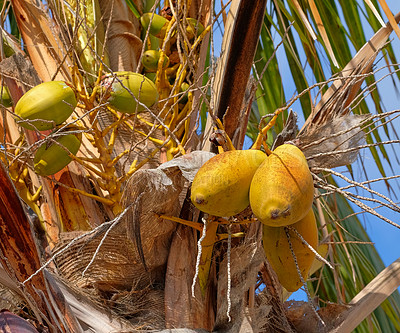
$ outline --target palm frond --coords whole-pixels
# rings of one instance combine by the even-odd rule
[[[385,31],[381,24],[379,6],[375,1],[369,1],[366,9],[354,1],[301,1],[302,9],[307,14],[313,26],[318,27],[319,33],[315,42],[295,1],[289,1],[287,5],[277,0],[267,11],[255,62],[255,77],[259,78],[258,99],[250,118],[248,135],[252,137],[257,133],[257,125],[261,118],[286,104],[285,95],[288,82],[295,86],[300,98],[296,111],[302,114],[308,124],[313,123],[313,118],[318,112],[327,113],[323,106],[329,99],[325,99],[330,93],[337,94],[335,83],[318,87],[317,92],[301,93],[309,90],[312,83],[325,83],[326,77],[343,70],[350,61],[353,67],[362,66],[362,61],[370,62],[364,73],[371,72],[354,85],[354,89],[347,101],[350,105],[353,113],[366,115],[378,113],[382,115],[380,124],[370,121],[366,131],[366,142],[377,168],[388,188],[392,186],[389,182],[387,166],[391,167],[394,155],[388,153],[389,145],[379,144],[392,134],[390,129],[391,117],[385,118],[383,110],[383,103],[377,81],[380,74],[370,70],[372,53],[365,56],[364,60],[358,59],[352,55],[354,49],[359,50],[368,43],[365,36],[365,25],[369,24],[376,31]],[[327,223],[324,234],[330,234],[332,244],[331,261],[337,265],[334,271],[326,267],[317,275],[318,279],[312,283],[313,290],[320,299],[321,307],[326,302],[350,302],[385,266],[355,212],[354,208],[340,193],[324,199],[323,205],[324,219]],[[400,294],[396,291],[358,327],[355,332],[370,332],[372,327],[378,331],[390,332],[399,330],[400,308]],[[383,57],[392,79],[399,76],[396,56],[390,43],[385,44],[389,35],[387,30],[386,35],[379,37],[381,46],[375,49],[383,48]],[[259,77],[263,67],[256,61],[262,56],[267,60],[282,39],[284,44],[284,54],[288,63],[290,72],[282,77],[281,58],[272,57],[263,77]],[[277,124],[270,135],[275,137],[282,128],[285,119],[278,119]],[[360,161],[365,176],[368,180],[372,176]],[[290,22],[294,22],[290,30],[285,31]],[[352,174],[352,165],[346,169]],[[335,68],[335,58],[340,68]],[[275,139],[268,137],[268,143]],[[329,183],[335,184],[332,178]],[[324,96],[319,100],[318,95]],[[361,85],[364,79],[366,84]]]

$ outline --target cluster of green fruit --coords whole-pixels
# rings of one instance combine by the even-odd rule
[[[316,256],[301,239],[298,234],[311,246],[316,250],[318,243],[318,235],[316,222],[312,207],[314,192],[313,180],[306,159],[301,150],[291,144],[285,144],[278,147],[268,156],[260,150],[242,150],[228,151],[215,156],[208,161],[200,168],[193,181],[191,191],[191,200],[198,209],[208,214],[223,217],[238,214],[250,205],[254,215],[263,223],[263,245],[267,258],[274,269],[282,286],[289,291],[295,291],[303,285],[297,269],[305,280]],[[292,249],[297,260],[297,267],[293,256]]]
[[[144,31],[148,31],[153,36],[163,40],[166,36],[167,29],[170,22],[171,21],[160,15],[153,13],[145,13],[139,18]],[[149,49],[144,52],[141,61],[148,77],[154,78],[154,74],[157,70],[161,53],[158,48],[156,49]],[[198,37],[204,30],[204,26],[194,18],[186,18],[185,23],[186,23],[185,34],[189,41],[193,41],[195,37]],[[162,67],[164,69],[170,65],[170,60],[169,56],[177,49],[176,40],[177,30],[176,28],[170,31],[169,42],[166,48],[164,55]]]
[[[140,20],[141,24],[145,30],[149,30],[149,33],[156,37],[161,38],[159,39],[164,39],[167,29],[169,23],[168,19],[160,15],[154,13],[145,13],[141,16]],[[188,25],[186,28],[186,33],[189,40],[194,38],[195,36],[199,36],[204,30],[204,26],[194,18],[186,18]],[[176,34],[176,31],[172,32]]]
[[[52,130],[61,125],[69,118],[78,104],[78,94],[73,87],[62,81],[50,81],[37,85],[22,96],[15,106],[16,119],[20,126],[32,130],[36,129],[40,131]],[[130,114],[142,111],[158,102],[158,92],[153,82],[141,74],[130,72],[118,72],[113,75],[107,75],[102,81],[102,93],[111,108],[117,111]],[[80,147],[82,136],[68,133],[71,128],[65,130],[57,133],[57,138],[51,142],[46,142],[39,147],[34,156],[34,169],[37,174],[44,176],[55,174],[71,162],[71,154],[76,155]]]

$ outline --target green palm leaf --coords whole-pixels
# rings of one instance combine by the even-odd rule
[[[254,141],[258,135],[260,122],[265,123],[274,111],[297,100],[295,107],[300,119],[313,119],[315,108],[324,93],[328,91],[333,82],[326,83],[332,77],[339,74],[352,58],[355,53],[367,43],[366,30],[378,31],[382,26],[378,18],[382,1],[372,0],[377,12],[355,0],[274,0],[268,1],[252,69],[254,77],[258,84],[248,124],[247,135]],[[336,265],[334,270],[325,267],[314,275],[308,285],[312,294],[318,296],[320,308],[329,302],[346,303],[351,301],[385,266],[358,217],[359,208],[351,204],[338,190],[326,195],[322,187],[318,203],[322,208],[319,220],[321,228],[321,237],[328,235],[331,246],[330,261]],[[385,109],[380,89],[375,87],[379,75],[372,74],[364,78],[363,93],[352,97],[353,101],[343,100],[352,107],[352,113],[362,115],[381,114],[380,122],[368,121],[362,130],[366,133],[366,143],[376,168],[390,191],[392,187],[387,175],[394,172],[396,153],[388,150],[389,145],[381,143],[397,134],[389,116],[383,113]],[[356,332],[389,332],[400,331],[400,294],[396,291],[356,328]],[[389,42],[382,51],[382,58],[390,72],[393,86],[400,77],[397,55]],[[148,11],[156,2],[146,1],[126,0],[126,11],[132,10],[137,19],[142,12]],[[268,132],[267,143],[271,146],[279,133],[283,130],[288,113],[286,109],[279,116],[273,128]],[[3,14],[9,24],[9,32],[17,38],[22,38],[16,22],[19,15],[14,16],[8,1]],[[373,178],[368,167],[360,159],[356,165],[347,165],[344,172],[349,172],[354,181],[357,177],[355,169],[362,169],[367,181]],[[205,74],[202,78],[202,88],[206,87],[214,73],[209,69],[212,55],[209,48],[208,52],[204,52]],[[198,105],[198,117],[203,133],[206,126],[208,105]],[[212,270],[219,270],[219,256],[223,257],[224,250],[221,246],[222,252],[214,257]],[[339,187],[335,178],[324,174],[327,184]],[[242,59],[235,69],[246,64],[249,69],[252,59]],[[214,304],[210,304],[204,310],[212,317]],[[298,95],[293,99],[288,87],[293,87]],[[319,112],[327,112],[328,107],[319,105]],[[120,31],[119,37],[128,36],[125,31]],[[229,85],[225,96],[232,96]],[[241,106],[239,98],[237,103],[238,114]],[[263,6],[258,12],[262,18]],[[371,203],[360,198],[361,203]],[[213,271],[215,282],[218,274]],[[120,50],[115,49],[115,58]],[[259,37],[255,31],[254,40]],[[196,238],[194,234],[186,239]],[[165,4],[157,4],[159,9]],[[245,40],[253,40],[251,35]],[[232,119],[226,119],[225,125]],[[26,44],[27,49],[33,46]],[[229,37],[229,31],[224,32]]]
[[[316,42],[312,40],[293,2],[285,2],[277,0],[267,10],[255,61],[260,58],[268,59],[279,41],[283,39],[284,53],[289,64],[290,77],[281,77],[279,59],[272,59],[259,84],[257,103],[250,118],[249,136],[254,138],[260,118],[285,105],[284,99],[286,82],[292,81],[298,94],[307,89],[311,82],[323,82],[331,75],[342,69],[352,58],[352,50],[359,50],[366,42],[365,31],[367,24],[375,31],[381,28],[379,21],[369,8],[364,9],[357,1],[315,1],[320,16],[339,67],[333,66],[328,54],[328,48],[319,34]],[[350,204],[343,196],[336,194],[328,198],[324,203],[325,218],[329,221],[333,216],[336,221],[328,223],[327,230],[332,234],[333,250],[331,258],[337,265],[334,272],[327,267],[317,274],[318,280],[309,285],[321,300],[321,306],[325,302],[348,302],[385,267],[380,257]],[[400,294],[396,291],[357,328],[355,332],[371,332],[371,327],[378,332],[392,332],[400,330]],[[375,89],[376,78],[372,74],[366,80],[372,103],[366,102],[365,95],[358,97],[354,104],[353,113],[362,114],[381,113],[383,108],[379,89]],[[391,158],[385,144],[369,147],[374,162],[382,177],[387,177],[387,172],[383,159],[392,167]],[[368,144],[382,142],[382,137],[389,137],[392,132],[386,123],[378,131],[377,124],[371,123],[366,139]],[[303,95],[296,111],[306,119],[310,115],[312,93]],[[398,67],[395,52],[389,43],[382,52],[386,63],[393,70]],[[301,4],[304,12],[308,14],[313,26],[317,26],[317,22],[312,14],[309,2],[304,0]],[[279,119],[271,135],[279,133],[283,125],[283,119]],[[256,62],[256,78],[261,73],[262,65]],[[363,168],[367,179],[371,177],[367,169]],[[294,22],[290,30],[286,32],[290,22]],[[374,6],[379,9],[377,2],[373,1]],[[280,38],[270,38],[278,34]],[[381,124],[385,121],[382,117]],[[348,170],[353,170],[349,165]],[[385,180],[389,189],[389,183]]]
[[[318,288],[314,293],[318,296],[322,303],[329,302],[348,302],[376,276],[385,266],[364,228],[350,204],[341,195],[332,195],[323,203],[327,213],[325,217],[328,222],[333,215],[337,221],[330,221],[327,226],[328,232],[332,234],[333,250],[333,261],[338,264],[334,272],[330,268],[326,267],[320,272],[316,274],[318,281],[314,282],[312,288]],[[357,328],[356,332],[370,332],[369,319],[377,331],[386,332],[393,332],[400,329],[400,294],[396,291],[366,320]],[[334,283],[335,278],[339,283],[341,289],[337,290]],[[320,285],[317,286],[320,279]]]

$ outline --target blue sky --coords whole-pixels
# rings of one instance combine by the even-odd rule
[[[390,225],[378,218],[368,213],[364,213],[359,216],[361,221],[375,246],[383,261],[386,266],[390,265],[393,261],[400,257],[400,247],[398,244],[400,237],[400,230]],[[392,78],[386,78],[378,85],[382,103],[387,111],[400,109],[400,96],[393,86]],[[376,167],[372,157],[368,150],[364,149],[361,153],[361,157],[365,165],[368,169],[368,179],[380,178],[380,174]],[[387,148],[393,161],[392,166],[393,170],[391,170],[388,164],[384,161],[384,165],[389,175],[395,174],[400,175],[400,168],[397,162],[393,157],[392,149],[388,147]],[[379,213],[395,222],[400,224],[400,214],[389,210],[380,209]],[[398,59],[400,59],[400,42],[396,34],[392,33],[390,37],[393,41],[392,44]],[[387,0],[388,5],[394,14],[400,12],[400,1],[396,0]],[[360,164],[355,163],[353,166],[356,180],[365,180]],[[383,182],[373,183],[373,189],[383,194],[390,196]],[[291,96],[294,91],[294,87],[292,83],[288,82],[288,91],[287,96]],[[304,293],[300,292],[292,296],[296,299],[305,299]],[[371,29],[366,29],[367,39],[371,38],[374,33]],[[395,190],[400,193],[398,183],[391,182]],[[400,129],[400,119],[394,121],[395,128]],[[362,190],[357,194],[370,197],[368,192]],[[377,79],[388,73],[386,70],[378,74]],[[394,144],[393,148],[399,151],[399,144]],[[380,61],[377,67],[384,66],[384,62]],[[374,109],[372,102],[369,99],[368,104]],[[391,198],[398,203],[400,198]],[[384,15],[383,20],[387,23],[387,19]],[[357,207],[355,207],[356,212],[361,210]],[[399,82],[396,80],[397,87],[399,88]],[[387,138],[382,139],[387,141]]]
[[[400,236],[400,230],[369,214],[364,214],[361,219],[371,239],[375,244],[377,250],[385,264],[387,266],[400,257],[400,248],[399,244]],[[400,97],[394,88],[391,79],[385,79],[379,87],[383,103],[387,110],[393,110],[400,109]],[[391,36],[393,48],[397,54],[397,58],[400,59],[400,41],[396,34],[392,32]],[[382,214],[393,221],[400,224],[400,214],[392,211],[382,210]],[[387,0],[387,4],[394,14],[400,12],[400,1],[396,0]],[[388,191],[382,182],[374,186],[374,189],[384,194],[388,195]],[[390,173],[400,175],[400,167],[397,161],[393,158],[393,164],[392,162],[393,172]],[[371,168],[370,171],[373,179],[374,174],[378,177],[378,172],[375,168]],[[394,122],[395,128],[400,129],[400,122],[397,118]],[[394,186],[396,193],[400,193],[398,183]],[[400,145],[396,144],[392,146],[399,152]],[[364,160],[370,159],[369,154],[365,153]],[[399,202],[400,197],[394,199],[395,202]],[[374,163],[367,163],[368,166],[372,166]],[[390,170],[386,162],[386,170]],[[389,157],[393,157],[392,152]],[[383,20],[387,21],[386,16]]]
[[[392,226],[370,214],[365,213],[360,215],[360,219],[364,225],[371,239],[375,244],[377,250],[386,266],[395,260],[400,257],[400,246],[397,245],[400,239],[400,230]],[[391,78],[386,78],[378,86],[382,102],[386,111],[400,109],[400,96],[394,88]],[[289,67],[284,59],[284,53],[281,48],[277,54],[278,60],[280,63],[281,73],[285,88],[285,95],[291,97],[295,91],[295,87],[289,71]],[[364,149],[361,153],[361,157],[368,170],[368,179],[378,178],[380,175],[368,150]],[[400,168],[397,162],[393,157],[392,149],[388,147],[388,150],[393,161],[392,165],[393,171],[391,171],[388,164],[384,161],[384,164],[389,174],[400,174]],[[380,209],[379,212],[386,217],[400,224],[400,214],[389,210],[384,210]],[[392,45],[400,62],[400,41],[396,34],[392,33],[390,37],[393,40]],[[393,14],[400,12],[400,0],[386,0],[386,1]],[[360,164],[355,163],[354,166],[355,179],[360,181],[365,180]],[[383,182],[373,183],[373,189],[385,195],[389,195]],[[216,35],[215,50],[215,55],[218,56],[220,49],[220,39]],[[305,293],[299,292],[294,295],[294,299],[305,299]],[[365,30],[367,39],[371,38],[374,33],[369,27]],[[399,183],[392,183],[397,193],[400,193]],[[293,111],[300,110],[300,104],[298,103],[293,105]],[[400,121],[398,118],[394,123],[396,128],[400,130]],[[360,195],[371,196],[365,191],[359,191]],[[388,71],[382,71],[377,77],[385,75]],[[399,143],[392,147],[399,151]],[[377,67],[384,66],[384,62],[380,61]],[[382,13],[384,22],[388,21],[384,14]],[[400,82],[396,80],[397,87],[400,89]],[[398,203],[400,197],[392,199]],[[361,0],[357,0],[361,6],[364,2]],[[372,108],[374,109],[371,101],[368,101]],[[303,125],[300,118],[299,126]],[[357,206],[354,210],[359,211]],[[353,50],[355,55],[357,50]]]
[[[398,244],[400,237],[400,230],[395,228],[368,214],[363,217],[364,222],[368,233],[373,241],[376,243],[376,247],[386,265],[388,265],[395,260],[400,257],[400,247]],[[393,110],[400,109],[400,97],[394,89],[390,79],[385,79],[380,87],[380,91],[384,105],[386,106],[387,110]],[[400,12],[400,1],[396,0],[387,0],[387,4],[393,13],[397,13]],[[400,60],[400,41],[396,34],[392,32],[391,37],[393,40],[393,49],[397,52],[397,56]],[[395,222],[400,223],[400,213],[388,212],[384,215]],[[400,167],[394,160],[393,167],[394,174],[400,174]],[[387,193],[386,189],[383,185],[378,188],[380,192]],[[400,128],[400,122],[396,120],[396,128]],[[399,144],[397,144],[395,148],[399,151]],[[400,199],[400,198],[397,198],[397,203]]]

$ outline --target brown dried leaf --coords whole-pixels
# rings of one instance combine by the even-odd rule
[[[142,40],[137,36],[140,36],[140,25],[138,20],[134,18],[125,1],[121,0],[98,0],[103,17],[103,23],[106,30],[106,45],[109,57],[110,64],[112,71],[131,71],[136,72],[142,47]],[[140,2],[136,2],[137,6]]]
[[[356,159],[358,155],[358,149],[353,149],[365,144],[365,133],[361,130],[360,125],[366,118],[367,116],[348,114],[343,116],[333,118],[329,123],[319,126],[317,130],[310,132],[306,135],[300,137],[299,146],[302,150],[308,161],[310,168],[317,167],[321,167],[332,168],[347,165],[353,163]],[[341,154],[335,154],[334,151],[341,151]]]
[[[177,216],[181,208],[180,195],[186,182],[178,167],[172,167],[164,170],[154,169],[137,171],[128,181],[123,194],[123,204],[127,207],[132,204],[132,208],[126,213],[121,223],[104,236],[105,229],[99,231],[95,236],[83,238],[70,247],[58,257],[57,263],[64,276],[70,281],[75,283],[80,287],[93,287],[98,290],[106,291],[129,290],[134,286],[142,288],[161,278],[166,265],[171,237],[176,227],[176,223],[161,219],[158,214]],[[64,239],[58,248],[68,245],[71,240],[77,234],[63,234]],[[81,273],[86,269],[85,276]],[[88,266],[92,259],[94,260],[88,268]],[[143,264],[145,261],[147,272]],[[92,257],[98,251],[95,258]]]
[[[334,53],[323,23],[323,21],[320,15],[317,7],[314,1],[315,0],[308,0],[308,5],[309,3],[310,8],[318,29],[325,45],[329,55],[333,63],[336,67],[339,67]]]
[[[259,307],[252,308],[250,312],[246,314],[247,301],[245,296],[250,288],[256,284],[257,276],[260,266],[264,260],[265,256],[262,249],[255,243],[248,242],[232,248],[230,262],[231,287],[230,294],[230,299],[227,298],[228,283],[227,256],[221,261],[218,281],[217,302],[217,311],[216,326],[230,332],[239,332],[241,325],[247,315],[250,319],[254,332],[259,332],[264,324],[267,317],[265,304]],[[227,311],[229,301],[231,303],[230,316],[235,320],[228,321]]]
[[[323,326],[321,322],[316,318],[314,313],[309,303],[301,301],[288,301],[284,303],[286,308],[287,317],[289,321],[295,328],[297,332],[318,333],[322,333],[327,332],[334,327],[334,323],[341,313],[342,313],[348,309],[348,306],[339,304],[329,303],[324,307],[319,309],[318,313],[321,318],[325,322],[326,326]]]
[[[58,330],[62,332],[71,331],[81,332],[80,327],[67,305],[64,301],[62,295],[57,288],[45,275],[43,271],[39,271],[41,264],[35,239],[32,234],[31,227],[18,195],[6,171],[0,161],[0,248],[1,254],[0,258],[2,265],[10,276],[21,283],[25,282],[23,290],[29,295],[30,304],[32,305],[31,310],[35,312],[39,321],[46,321],[53,326],[52,332]],[[60,317],[54,314],[62,314]]]
[[[192,293],[191,289],[193,278],[195,274],[196,258],[196,235],[193,229],[186,226],[180,225],[175,232],[171,243],[165,280],[165,315],[167,328],[182,327],[192,327],[203,328],[209,331],[213,330],[215,317],[213,303],[212,286],[206,290],[205,297],[202,297],[199,284],[195,284],[195,293],[196,297],[192,297]]]
[[[360,87],[366,77],[349,77],[352,75],[359,75],[368,73],[379,51],[385,44],[390,34],[393,30],[392,25],[388,24],[379,30],[375,34],[357,53],[353,58],[338,75],[338,79],[332,82],[332,84],[322,97],[320,101],[312,111],[299,133],[299,137],[309,135],[313,131],[318,132],[319,127],[329,123],[330,120],[336,117],[347,114],[350,111],[348,107],[357,95]],[[396,22],[400,22],[400,12],[395,17]]]
[[[214,83],[213,90],[215,110],[215,116],[224,120],[225,131],[231,139],[239,127],[240,114],[242,110],[242,104],[250,73],[252,62],[258,41],[266,4],[266,0],[254,2],[254,6],[248,6],[244,1],[231,1],[225,31],[233,31],[230,33],[225,33],[222,46],[224,53],[221,58],[218,65]],[[209,114],[205,132],[205,146],[202,150],[210,150],[211,147],[208,140],[212,127],[212,119]]]
[[[377,55],[385,44],[393,28],[391,24],[388,24],[382,28],[361,48],[353,58],[339,74],[337,78],[325,93],[304,124],[297,137],[299,147],[303,149],[304,154],[309,158],[309,163],[311,167],[318,167],[322,166],[331,168],[352,163],[356,159],[358,152],[357,148],[364,143],[365,136],[358,125],[365,119],[361,116],[349,115],[350,111],[349,106],[357,96],[362,83],[369,72]],[[340,154],[328,154],[336,150],[345,151]],[[395,16],[396,23],[400,21],[400,13]]]
[[[17,315],[6,310],[2,310],[0,313],[0,331],[2,332],[19,333],[38,333],[38,332],[34,326],[29,323],[29,322]]]
[[[216,154],[210,152],[204,151],[194,151],[192,152],[177,158],[175,158],[159,166],[158,169],[165,170],[174,167],[178,167],[182,173],[183,177],[190,182],[192,182],[199,168],[207,161]]]
[[[32,62],[41,80],[48,81],[56,79],[61,80],[71,80],[70,74],[68,68],[71,63],[67,55],[67,51],[64,47],[63,41],[59,39],[59,35],[55,30],[57,28],[55,23],[45,11],[42,7],[42,3],[32,0],[11,0],[12,5],[19,29],[24,40],[24,44],[27,49]]]
[[[361,291],[349,302],[350,307],[344,312],[341,315],[333,324],[335,324],[330,333],[342,333],[351,332],[386,299],[400,286],[400,257],[383,270]]]
[[[397,35],[400,40],[400,29],[398,25],[398,23],[394,17],[390,9],[385,0],[379,0],[379,2],[383,10],[388,18],[390,24],[393,29]]]
[[[286,121],[285,125],[283,129],[277,136],[271,148],[271,150],[273,150],[280,145],[284,144],[286,141],[290,141],[294,140],[296,136],[298,131],[297,120],[297,115],[291,110]]]

